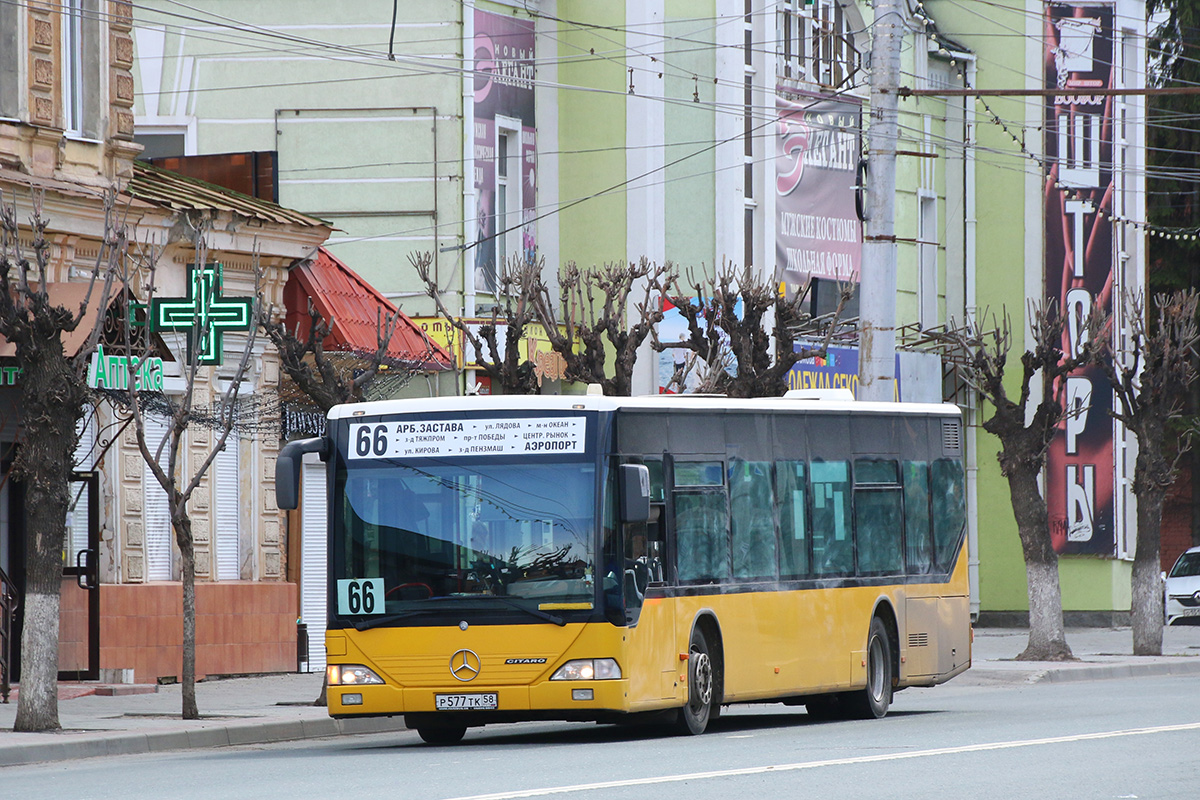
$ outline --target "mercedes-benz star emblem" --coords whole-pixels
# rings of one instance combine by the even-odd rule
[[[450,671],[453,677],[462,682],[468,682],[474,679],[479,673],[481,669],[481,663],[478,655],[470,649],[460,649],[451,656],[450,663]]]

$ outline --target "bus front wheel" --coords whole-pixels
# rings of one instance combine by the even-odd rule
[[[417,727],[417,733],[424,742],[435,745],[446,745],[455,744],[462,740],[466,731],[466,725],[422,725]]]
[[[860,719],[879,719],[885,716],[890,706],[893,692],[893,674],[890,638],[887,626],[879,617],[874,617],[870,626],[866,652],[867,684],[865,688],[856,692],[848,693],[843,699],[849,717]]]
[[[687,735],[698,735],[704,732],[710,719],[714,702],[714,689],[717,684],[714,665],[709,644],[703,632],[698,625],[693,631],[689,648],[688,665],[688,702],[679,712],[677,728],[680,733]]]

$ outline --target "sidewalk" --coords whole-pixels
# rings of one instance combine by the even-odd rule
[[[329,718],[325,709],[310,705],[320,691],[321,674],[285,674],[198,683],[197,698],[202,720],[185,722],[179,719],[181,702],[179,686],[139,687],[86,684],[61,684],[59,714],[62,732],[50,734],[13,733],[17,703],[0,704],[0,767],[72,758],[261,743],[404,730],[401,717],[342,721]],[[1067,663],[1021,662],[1013,660],[1028,642],[1026,630],[988,628],[975,630],[972,669],[951,685],[986,685],[1089,680],[1162,675],[1200,675],[1200,626],[1164,630],[1164,657],[1134,658],[1130,629],[1070,629],[1067,639],[1079,661]]]

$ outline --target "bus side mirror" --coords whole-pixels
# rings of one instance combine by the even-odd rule
[[[622,523],[641,523],[650,520],[650,480],[648,467],[640,464],[621,464],[619,468],[620,514]]]
[[[318,453],[323,461],[328,459],[329,441],[322,437],[291,441],[284,446],[277,458],[275,480],[277,506],[281,509],[292,510],[298,508],[299,494],[300,467],[304,453]]]

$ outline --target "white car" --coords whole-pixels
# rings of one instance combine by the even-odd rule
[[[1177,560],[1165,579],[1165,604],[1166,624],[1200,625],[1200,547],[1193,547],[1183,553]]]

